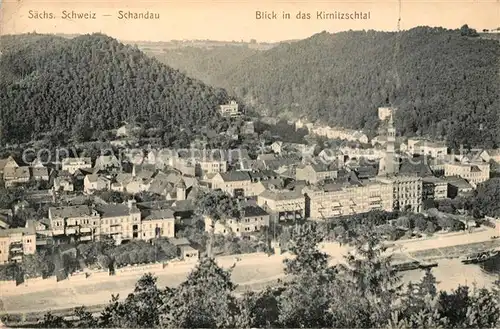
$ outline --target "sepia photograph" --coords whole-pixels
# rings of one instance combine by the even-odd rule
[[[500,2],[496,0],[308,0],[0,0],[0,328],[500,328]]]

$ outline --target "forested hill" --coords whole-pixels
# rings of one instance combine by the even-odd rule
[[[155,57],[165,64],[179,69],[188,75],[199,79],[209,84],[216,85],[220,85],[221,80],[229,68],[234,68],[245,59],[261,52],[261,50],[254,49],[247,46],[226,45],[225,46],[209,48],[199,47],[187,47],[167,50],[162,53],[144,51]]]
[[[65,131],[75,131],[89,127],[95,132],[120,126],[124,120],[133,120],[162,129],[171,136],[176,136],[181,130],[188,134],[206,126],[216,126],[221,123],[217,113],[218,106],[229,100],[225,90],[210,87],[179,72],[144,54],[135,47],[123,45],[114,39],[101,34],[85,35],[70,39],[47,35],[28,34],[15,36],[2,36],[0,40],[0,105],[1,125],[0,130],[2,142],[27,141],[44,132]]]
[[[500,98],[500,42],[474,37],[465,29],[449,30],[438,28],[418,27],[401,33],[366,31],[353,31],[331,34],[323,32],[304,40],[289,44],[282,44],[269,50],[254,54],[242,53],[237,61],[234,55],[221,70],[198,72],[192,67],[200,68],[200,60],[208,51],[199,49],[199,57],[191,53],[185,57],[167,52],[161,55],[161,60],[176,68],[186,71],[221,87],[234,90],[240,97],[244,97],[272,115],[286,114],[289,118],[306,117],[310,120],[353,128],[364,128],[374,133],[377,123],[377,107],[391,103],[401,108],[395,119],[400,133],[408,135],[419,134],[447,138],[451,145],[479,146],[492,147],[500,144]]]

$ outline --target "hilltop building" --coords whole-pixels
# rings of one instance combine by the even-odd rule
[[[231,103],[227,104],[220,105],[219,109],[219,113],[223,116],[228,117],[233,117],[240,116],[241,114],[239,110],[239,106],[237,102],[235,101],[231,101],[229,102]]]

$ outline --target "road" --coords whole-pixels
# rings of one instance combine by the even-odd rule
[[[0,293],[1,307],[0,313],[8,313],[35,312],[69,308],[87,305],[106,304],[111,298],[111,294],[118,294],[123,297],[132,292],[135,284],[143,273],[126,273],[116,277],[96,278],[76,282],[69,280],[57,282],[51,280],[35,286],[19,286],[11,290],[3,289]],[[257,286],[261,287],[264,283],[274,281],[283,276],[283,256],[273,256],[264,258],[237,261],[232,273],[232,278],[235,283],[241,286],[240,289],[251,288]],[[158,278],[158,287],[169,286],[174,287],[184,281],[193,266],[183,266],[178,268],[168,268],[154,273]],[[231,261],[221,265],[226,268],[235,263]]]
[[[93,278],[82,281],[75,281],[67,280],[59,282],[50,281],[28,286],[19,286],[12,289],[1,289],[0,294],[0,313],[21,312],[35,312],[68,308],[86,305],[106,304],[110,299],[112,294],[117,294],[125,296],[132,291],[136,282],[143,273],[124,273],[115,277]],[[284,276],[283,269],[283,260],[285,256],[263,256],[240,260],[232,271],[232,280],[243,289],[262,288],[266,283],[270,283]],[[427,240],[398,241],[396,245],[392,248],[395,253],[406,253],[414,251],[466,244],[490,240],[491,236],[500,234],[498,225],[496,229],[489,228],[473,233],[455,233],[447,235],[437,235]],[[159,286],[175,286],[184,281],[193,266],[182,266],[177,268],[168,268],[155,272]],[[323,243],[319,248],[331,256],[330,264],[334,264],[342,260],[349,250],[347,246],[341,246],[337,243]],[[235,260],[225,258],[225,264],[220,264],[227,268],[233,264]],[[440,266],[437,272],[442,273],[441,277],[445,278],[449,274]],[[460,271],[460,263],[452,271]],[[411,279],[415,279],[419,275],[414,273]],[[474,277],[469,277],[468,282],[474,281]]]

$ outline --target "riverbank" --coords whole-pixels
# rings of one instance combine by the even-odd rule
[[[123,273],[118,276],[102,276],[79,280],[49,281],[40,280],[39,282],[7,288],[3,287],[0,292],[0,314],[43,312],[53,310],[72,308],[84,305],[89,306],[107,303],[113,294],[128,295],[141,275],[146,272],[153,272],[158,278],[158,285],[174,287],[184,281],[196,264],[192,263],[181,266],[169,267],[153,270],[148,270]],[[479,249],[498,245],[500,248],[500,240],[492,240],[491,236],[500,235],[498,224],[496,229],[487,228],[471,233],[464,232],[452,233],[448,235],[437,235],[429,239],[417,240],[398,241],[389,251],[410,258],[423,260],[427,258],[438,259],[439,267],[432,269],[439,282],[438,287],[445,290],[456,288],[460,284],[470,284],[475,281],[481,286],[488,286],[494,281],[493,277],[489,278],[481,271],[477,265],[463,265],[459,259],[448,259],[452,254],[464,256]],[[232,280],[240,286],[240,291],[261,289],[284,277],[283,268],[283,261],[288,255],[272,255],[256,254],[220,258],[218,261],[221,266],[228,268],[237,263],[232,272]],[[330,261],[332,265],[342,261],[351,248],[346,246],[341,246],[337,243],[321,243],[320,249],[330,255]],[[420,280],[421,271],[409,271],[402,274],[404,282]],[[236,262],[237,257],[242,259]]]

